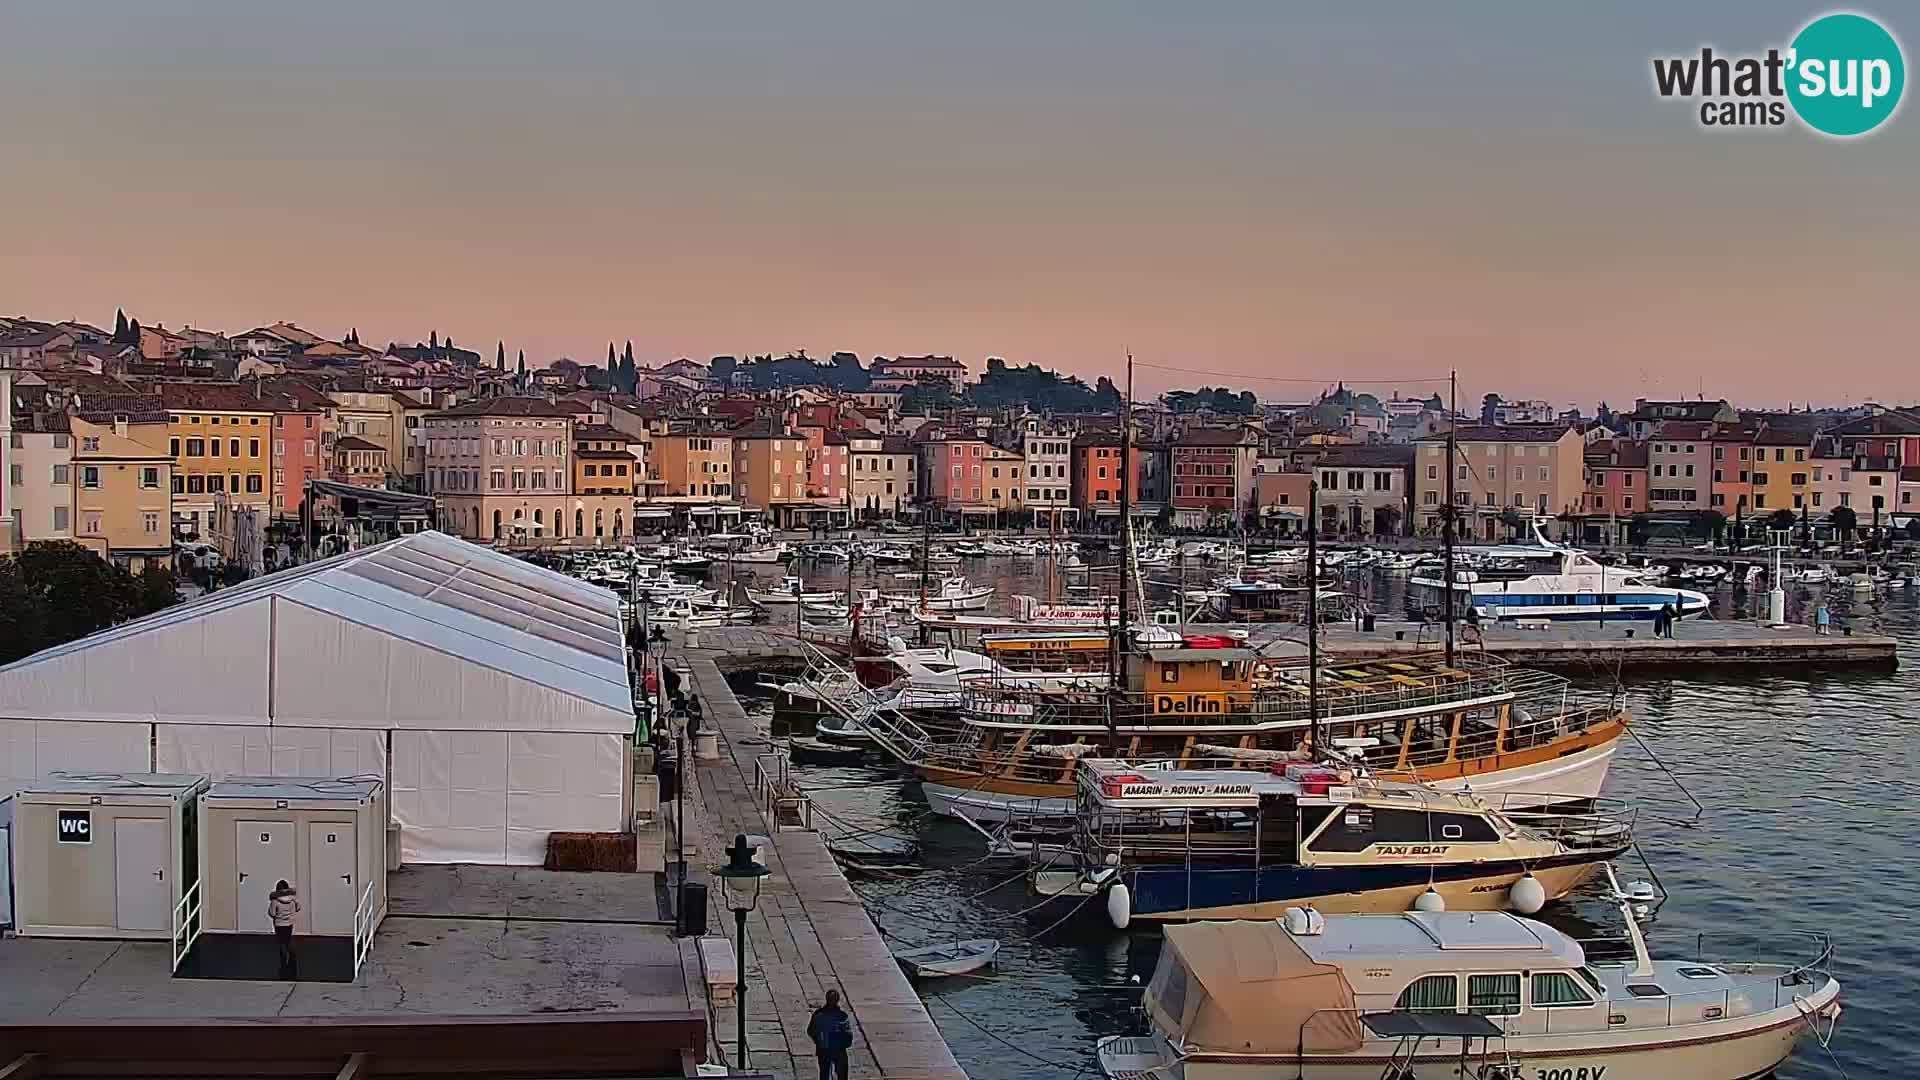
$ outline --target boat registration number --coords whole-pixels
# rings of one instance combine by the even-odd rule
[[[1588,1067],[1537,1068],[1534,1071],[1534,1080],[1602,1080],[1608,1069],[1607,1065]]]

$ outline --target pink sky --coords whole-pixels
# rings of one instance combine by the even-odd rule
[[[609,9],[603,22],[556,22],[534,10],[338,7],[264,18],[244,8],[109,18],[23,5],[0,36],[6,258],[0,260],[0,310],[108,322],[117,305],[143,320],[241,330],[281,318],[374,343],[448,333],[464,345],[599,362],[608,340],[633,341],[643,360],[770,352],[940,353],[1117,375],[1125,348],[1154,363],[1233,374],[1265,397],[1296,397],[1307,388],[1266,377],[1334,380],[1462,372],[1463,393],[1572,401],[1709,393],[1751,404],[1920,399],[1913,349],[1920,223],[1913,116],[1865,142],[1838,145],[1794,131],[1707,134],[1645,90],[1645,57],[1718,34],[1744,47],[1792,28],[1794,8],[1719,7],[1673,23],[1562,12],[1517,18],[1275,13],[1261,5],[1168,22],[1150,8],[904,14],[837,6],[731,24],[723,13]],[[1223,381],[1149,372],[1144,390]]]

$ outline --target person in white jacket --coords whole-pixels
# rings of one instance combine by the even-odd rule
[[[279,950],[279,963],[283,973],[292,970],[295,962],[292,938],[294,916],[302,910],[297,891],[283,878],[277,884],[268,897],[267,914],[273,927]]]

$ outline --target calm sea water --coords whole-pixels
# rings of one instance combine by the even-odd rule
[[[1763,674],[1630,679],[1622,691],[1645,747],[1629,739],[1613,767],[1607,794],[1637,803],[1642,844],[1671,897],[1647,932],[1656,955],[1692,955],[1703,934],[1708,956],[1800,959],[1809,947],[1791,931],[1815,929],[1834,938],[1845,1011],[1832,1051],[1852,1077],[1904,1074],[1911,1068],[1904,1008],[1920,998],[1920,928],[1914,915],[1920,877],[1920,657],[1920,598],[1894,593],[1890,599],[1848,604],[1853,625],[1894,634],[1903,644],[1898,673]],[[1022,914],[1032,901],[1014,868],[979,864],[983,846],[965,826],[929,816],[914,786],[878,764],[872,768],[802,769],[830,832],[864,830],[917,843],[933,870],[910,880],[855,882],[883,932],[906,944],[982,936],[1001,939],[1000,963],[989,976],[921,983],[928,1008],[971,1076],[983,1078],[1091,1076],[1091,1048],[1097,1036],[1135,1031],[1139,987],[1152,973],[1161,940],[1153,929],[1113,932],[1096,916],[1049,929]],[[1549,911],[1548,918],[1575,936],[1592,936],[1618,925],[1612,906],[1591,891]],[[966,565],[965,572],[1008,593],[1045,589],[1030,560],[998,559]],[[1839,1077],[1841,1073],[1818,1046],[1805,1039],[1781,1078]],[[1735,618],[1756,601],[1721,590],[1715,615]],[[1371,581],[1383,610],[1396,600],[1397,583]],[[1804,593],[1790,601],[1796,619],[1813,599]],[[1680,785],[1706,808],[1698,820]],[[823,567],[818,583],[845,582]]]

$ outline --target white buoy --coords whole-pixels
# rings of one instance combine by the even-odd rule
[[[1537,913],[1544,907],[1547,898],[1545,888],[1539,880],[1529,872],[1516,881],[1509,890],[1508,899],[1509,906],[1515,911],[1524,915],[1531,915]]]
[[[1123,930],[1127,928],[1131,920],[1130,891],[1124,883],[1115,883],[1108,891],[1106,902],[1107,913],[1114,928]]]
[[[1430,886],[1415,899],[1412,910],[1420,912],[1444,912],[1446,908],[1445,900],[1435,889]]]

